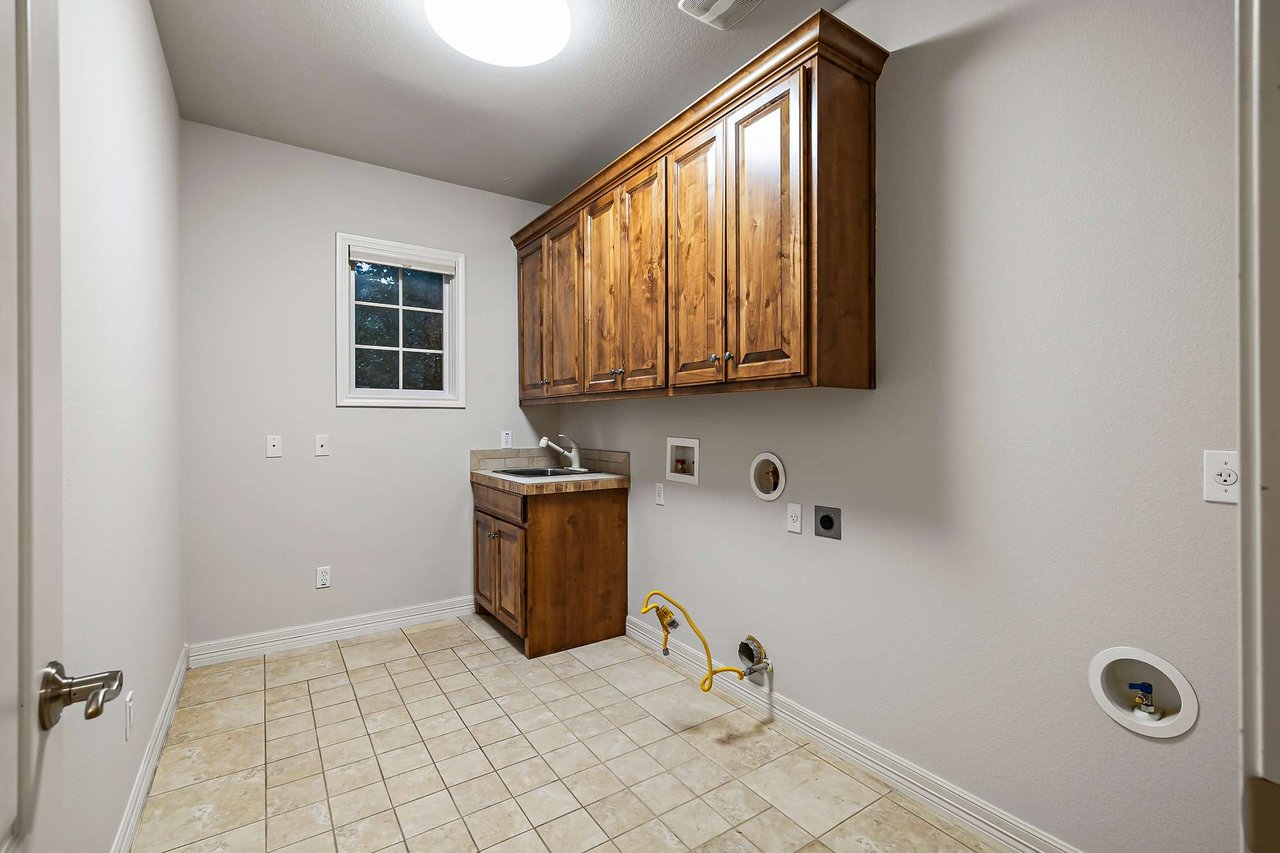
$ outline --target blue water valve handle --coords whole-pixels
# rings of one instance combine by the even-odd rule
[[[1153,693],[1153,684],[1147,682],[1128,683],[1128,689],[1132,690],[1136,690],[1146,694],[1150,694]]]

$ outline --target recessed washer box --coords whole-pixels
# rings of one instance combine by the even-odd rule
[[[697,485],[699,481],[699,439],[693,438],[683,438],[667,437],[666,464],[666,479],[673,481]]]

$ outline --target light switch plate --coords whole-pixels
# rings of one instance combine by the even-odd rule
[[[1203,462],[1203,500],[1207,502],[1238,504],[1240,500],[1240,476],[1239,453],[1235,451],[1211,451],[1205,450]]]
[[[282,437],[278,435],[268,435],[266,438],[266,458],[277,458],[282,457],[283,453],[282,448]]]
[[[318,457],[330,455],[329,435],[315,435],[315,444],[314,455]]]
[[[659,506],[665,505],[664,488],[664,484],[659,482],[660,483],[655,483],[655,504]]]
[[[787,506],[786,528],[789,533],[803,534],[802,521],[802,505],[798,503],[789,503]]]

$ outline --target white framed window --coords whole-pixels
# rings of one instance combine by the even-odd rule
[[[337,237],[336,318],[336,386],[337,406],[426,407],[464,408],[464,258],[463,254],[340,233]]]

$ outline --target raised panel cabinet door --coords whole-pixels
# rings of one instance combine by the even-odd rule
[[[666,384],[667,261],[666,160],[661,159],[630,180],[620,191],[624,230],[621,255],[624,302],[623,358],[622,389],[627,390],[662,387]]]
[[[476,601],[492,614],[495,610],[494,594],[495,590],[496,546],[494,528],[494,518],[476,511],[474,523],[474,593]]]
[[[496,552],[496,609],[493,613],[518,635],[524,636],[525,618],[525,552],[524,531],[520,528],[502,521],[494,520]]]
[[[546,396],[576,395],[582,391],[582,320],[581,309],[583,254],[581,217],[586,212],[581,212],[551,231],[548,236],[548,262],[547,295],[544,319],[549,346],[546,351]]]
[[[725,201],[723,123],[717,123],[678,146],[668,157],[668,262],[669,266],[668,299],[669,304],[668,325],[670,382],[673,386],[711,383],[723,380],[725,284],[724,273],[724,225]]]
[[[621,274],[622,207],[620,201],[620,189],[614,189],[600,196],[587,208],[584,218],[584,281],[583,296],[585,323],[584,340],[586,391],[613,391],[619,388],[623,361],[624,307],[626,296],[626,287]]]
[[[546,257],[544,240],[539,239],[520,250],[518,255],[519,385],[520,400],[545,396],[547,386],[544,366],[545,348],[544,308],[546,299]]]
[[[798,71],[733,112],[727,119],[727,333],[726,370],[729,380],[787,376],[805,372],[805,330],[806,296],[802,224],[805,195],[802,168],[802,71]]]

